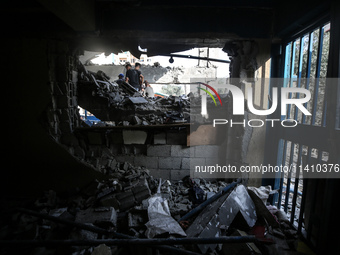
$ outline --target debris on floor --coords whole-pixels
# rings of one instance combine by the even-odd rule
[[[205,240],[226,236],[255,237],[259,241],[252,243],[226,243],[178,244],[174,246],[166,246],[165,249],[179,249],[183,252],[193,252],[197,254],[229,254],[231,250],[239,250],[238,254],[269,254],[273,251],[284,249],[288,252],[295,252],[297,248],[297,240],[296,231],[290,227],[289,222],[282,211],[278,210],[267,204],[267,196],[258,196],[255,190],[270,193],[266,187],[256,188],[250,187],[246,188],[243,184],[234,182],[234,186],[225,192],[219,193],[232,185],[222,181],[209,181],[202,179],[193,179],[186,177],[180,181],[172,182],[168,180],[154,179],[149,173],[147,169],[135,167],[128,163],[117,163],[120,167],[110,173],[108,179],[101,181],[95,180],[86,187],[68,194],[58,194],[51,190],[44,193],[42,197],[29,202],[12,201],[7,211],[3,211],[1,217],[0,234],[2,242],[8,240],[70,241],[115,240],[111,238],[140,238],[144,239],[163,238],[201,238]],[[62,245],[44,248],[33,246],[14,246],[1,245],[0,254],[29,254],[52,254],[131,254],[131,247],[96,243],[92,244],[75,246],[71,245]],[[189,214],[207,201],[213,201],[208,204],[197,214]],[[146,252],[147,246],[140,246],[141,253]],[[218,199],[211,199],[215,194],[219,194]],[[184,220],[180,220],[186,215],[192,215]],[[161,254],[169,254],[160,249]],[[27,209],[15,209],[22,207]]]

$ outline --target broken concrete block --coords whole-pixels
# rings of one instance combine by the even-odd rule
[[[143,120],[142,123],[143,126],[146,126],[150,124],[145,120]]]
[[[126,191],[121,193],[116,194],[116,197],[115,197],[119,205],[119,209],[120,211],[124,211],[131,208],[135,205],[135,198],[133,193],[130,189],[130,191]]]
[[[115,169],[117,166],[117,161],[114,159],[113,159],[109,162],[109,166],[111,169]]]
[[[134,104],[141,104],[148,103],[148,101],[143,97],[129,97],[129,100]]]
[[[114,192],[115,191],[115,187],[110,187],[112,188],[107,187],[105,188],[100,192],[97,194],[96,198],[99,199],[100,199],[108,195],[109,194]]]
[[[216,194],[217,193],[213,192],[210,191],[206,193],[206,198],[207,200]]]
[[[54,217],[58,217],[62,214],[67,211],[67,207],[63,208],[61,208],[53,209],[49,211],[49,215]]]
[[[100,205],[103,206],[109,207],[111,206],[115,208],[117,211],[119,208],[119,203],[116,198],[115,195],[108,195],[110,196],[106,196],[101,199],[100,200]]]
[[[141,125],[142,124],[142,120],[137,116],[133,116],[132,119],[132,123],[135,125]]]
[[[99,208],[87,208],[89,209],[79,211],[76,215],[76,217],[75,221],[77,222],[84,223],[90,223],[98,225],[105,225],[110,224],[108,225],[116,226],[117,220],[117,215],[115,209],[112,207],[101,207]]]
[[[122,169],[122,170],[127,171],[129,168],[129,163],[127,162],[125,162],[121,165]]]
[[[134,228],[138,229],[144,227],[145,223],[148,221],[148,217],[147,212],[146,210],[142,210],[140,211],[129,212],[128,215],[128,227],[130,228]]]
[[[106,244],[102,244],[94,248],[93,253],[92,251],[91,255],[112,255],[111,249],[110,247],[105,245]]]
[[[179,214],[184,215],[184,213],[188,212],[191,208],[191,206],[187,204],[181,203],[175,203],[173,207],[172,205],[170,209],[171,215],[177,215]]]
[[[151,196],[151,192],[146,181],[146,184],[144,185],[137,186],[132,189],[132,191],[135,197],[136,202],[140,204],[145,199],[149,198]]]
[[[71,239],[80,240],[94,240],[98,238],[98,234],[91,231],[80,229],[75,228],[70,234],[69,238]],[[84,223],[87,225],[94,226],[93,224],[89,223]]]

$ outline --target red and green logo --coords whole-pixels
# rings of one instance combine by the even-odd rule
[[[214,93],[217,97],[222,107],[222,102],[220,97],[219,95],[213,87],[207,84],[200,82],[198,83],[201,84],[205,86],[209,89],[214,92]],[[216,101],[212,93],[206,89],[199,87],[198,88],[206,92],[213,100],[215,104],[216,107],[217,105]]]

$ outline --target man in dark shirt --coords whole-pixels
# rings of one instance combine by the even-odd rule
[[[140,63],[136,63],[135,66],[135,70],[137,71],[139,79],[139,81],[140,87],[144,82],[144,77],[141,72],[140,67],[141,69],[141,65]]]
[[[131,69],[127,70],[126,75],[126,76],[128,79],[128,83],[132,86],[138,90],[140,90],[141,86],[139,85],[141,84],[140,82],[141,78],[143,81],[143,77],[141,73],[140,68],[141,64],[140,63],[136,63],[135,65],[135,69]]]
[[[128,63],[125,65],[126,71],[127,71],[131,69],[132,67],[130,63]]]

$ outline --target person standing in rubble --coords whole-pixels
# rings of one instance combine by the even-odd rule
[[[127,71],[131,69],[132,67],[130,63],[128,63],[125,65],[126,71]]]
[[[138,91],[141,89],[141,84],[144,79],[143,75],[141,73],[140,68],[141,64],[140,63],[136,63],[134,69],[128,69],[126,73],[127,82],[132,86]]]
[[[130,70],[132,67],[130,63],[127,63],[125,66],[126,70],[126,74],[127,74],[128,70]],[[125,76],[125,82],[128,82],[128,80],[127,76]]]
[[[151,86],[148,81],[145,81],[145,85],[146,87],[144,93],[145,93],[145,97],[154,97],[154,91],[152,87]]]
[[[140,63],[136,63],[135,65],[135,69],[138,74],[139,79],[139,83],[141,87],[144,82],[144,77],[141,72],[140,67],[141,69],[141,65]]]
[[[115,82],[119,85],[120,85],[125,81],[124,76],[125,75],[121,73],[118,75],[118,79],[113,82]]]

